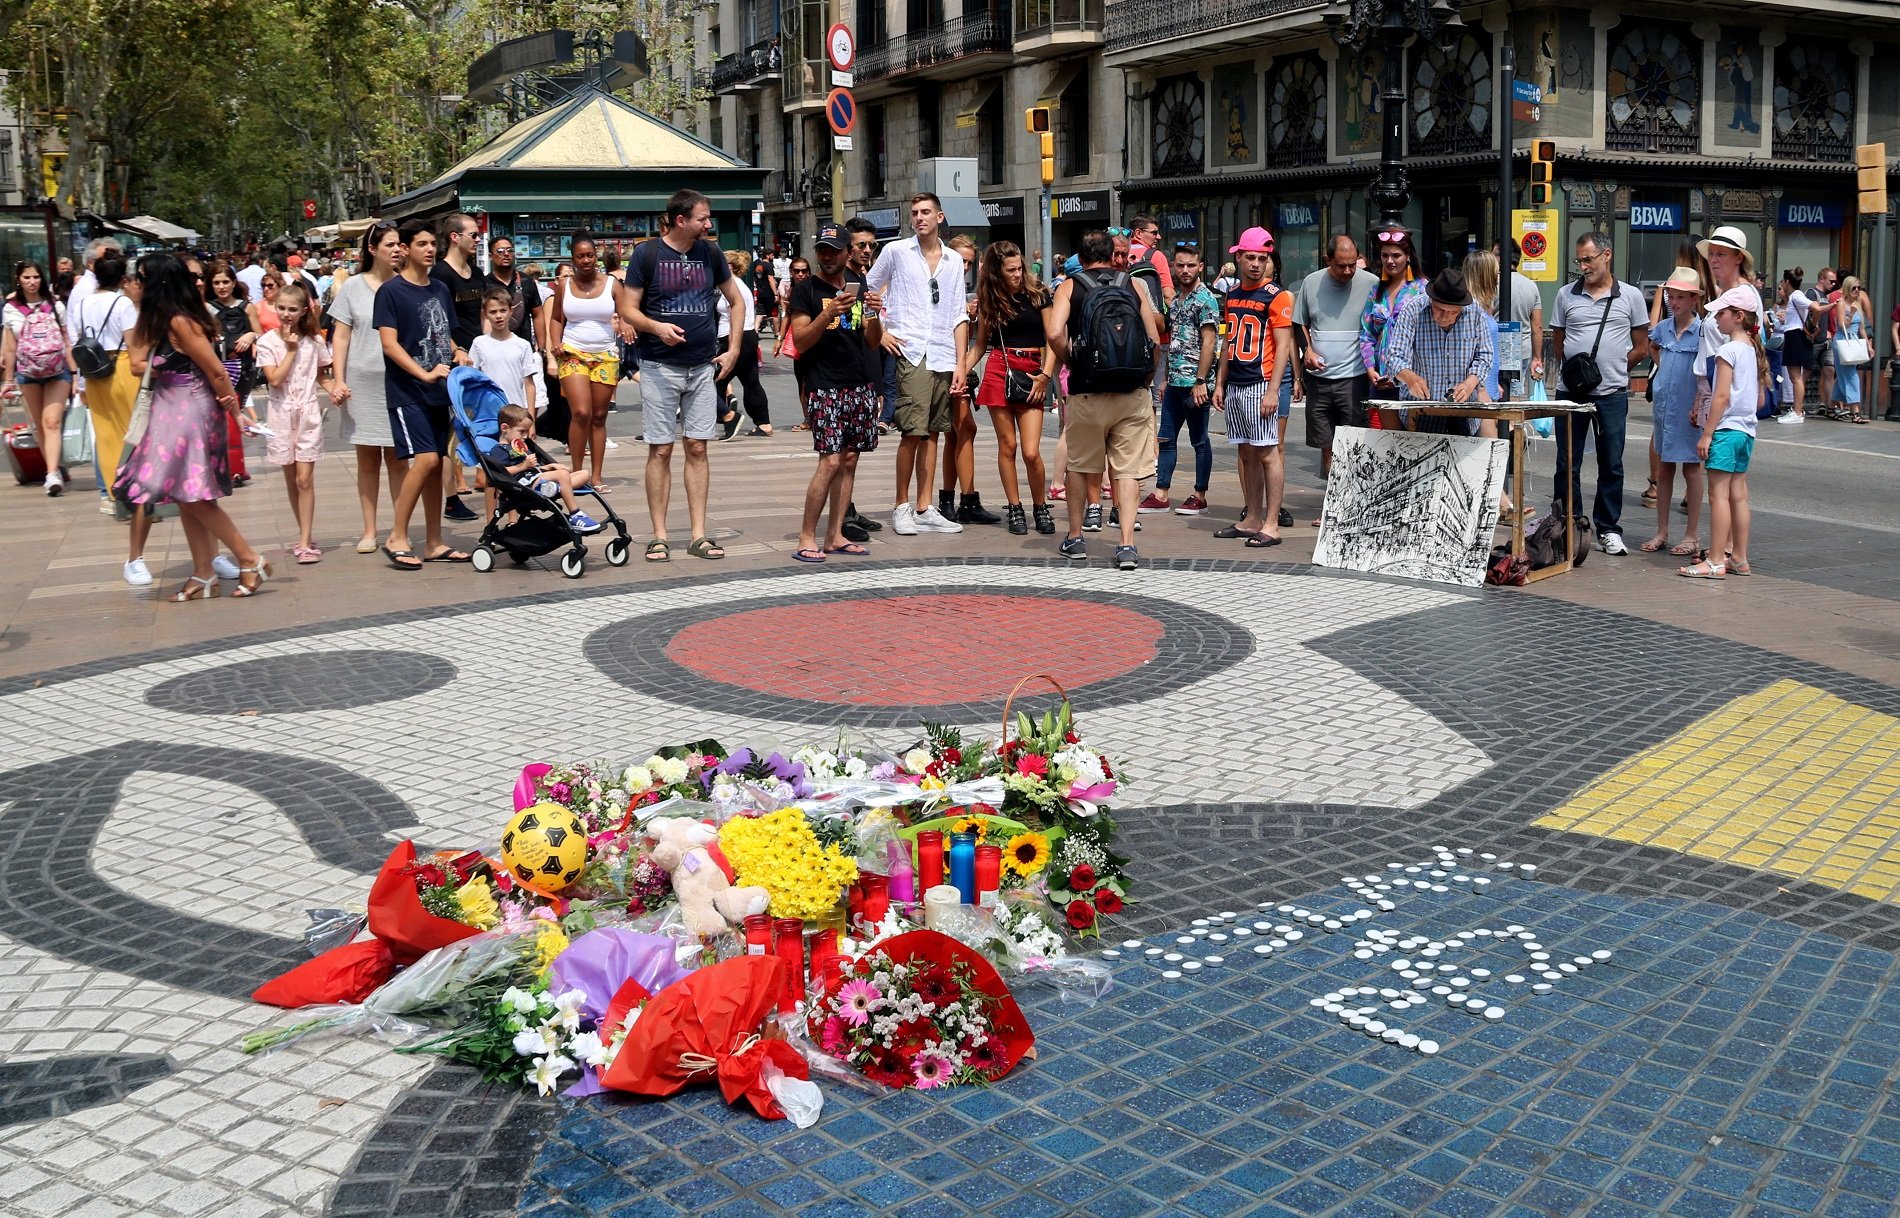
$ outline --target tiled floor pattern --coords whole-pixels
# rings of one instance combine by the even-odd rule
[[[1900,855],[1893,847],[1900,834],[1900,720],[1796,681],[1783,679],[1756,693],[1738,698],[1629,760],[1535,823],[1539,826],[1645,844],[1793,876],[1883,902],[1900,899]]]
[[[1900,1188],[1900,1109],[1887,1080],[1900,1056],[1900,999],[1893,956],[1709,903],[1623,898],[1521,880],[1405,899],[1396,912],[1362,924],[1450,940],[1458,930],[1526,926],[1558,956],[1611,952],[1540,996],[1500,979],[1525,956],[1517,940],[1448,955],[1506,1010],[1496,1023],[1432,1000],[1392,1019],[1443,1044],[1430,1058],[1348,1029],[1310,1001],[1345,986],[1394,986],[1391,955],[1356,960],[1352,933],[1312,934],[1266,958],[1250,949],[1262,936],[1177,947],[1192,959],[1224,958],[1174,980],[1136,951],[1117,963],[1115,990],[1094,1007],[1066,1003],[1049,990],[1024,992],[1042,1056],[991,1089],[871,1094],[833,1085],[822,1122],[806,1132],[727,1108],[713,1091],[661,1103],[601,1098],[568,1110],[535,1164],[519,1212],[537,1218],[595,1215],[840,1218],[869,1215],[1205,1216],[1591,1215],[1595,1218],[1750,1215],[1886,1216]],[[1301,903],[1329,916],[1365,907],[1359,896],[1334,887]],[[1240,926],[1287,916],[1270,910],[1244,913]]]

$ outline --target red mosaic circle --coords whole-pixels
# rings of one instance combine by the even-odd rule
[[[679,630],[663,651],[669,660],[707,679],[776,696],[843,705],[902,706],[1000,701],[1026,673],[1049,673],[1071,689],[1122,675],[1155,659],[1165,628],[1157,619],[1127,608],[1074,599],[1000,594],[926,594],[760,608],[699,622]]]

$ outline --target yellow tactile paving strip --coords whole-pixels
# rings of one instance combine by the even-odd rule
[[[1537,822],[1537,826],[1644,844],[1787,875],[1877,900],[1900,902],[1900,720],[1789,679],[1738,699],[1628,761]]]

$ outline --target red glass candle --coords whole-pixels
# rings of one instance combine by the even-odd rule
[[[865,896],[863,881],[867,873],[860,872],[860,882],[850,886],[847,890],[847,925],[854,925],[863,917]]]
[[[804,923],[799,919],[779,919],[774,922],[777,951],[786,968],[786,985],[779,1007],[781,1014],[794,1011],[803,997],[805,988]]]
[[[975,872],[978,906],[993,908],[998,904],[998,893],[1000,885],[1001,847],[993,845],[978,845],[975,852]]]
[[[747,915],[743,920],[747,955],[766,955],[774,949],[773,936],[773,921],[768,914]]]
[[[917,854],[917,886],[919,891],[927,892],[930,888],[944,883],[944,844],[943,833],[938,830],[925,830],[916,834]]]
[[[863,922],[870,925],[881,923],[888,913],[890,902],[888,877],[867,872],[861,879],[863,898],[860,916]]]

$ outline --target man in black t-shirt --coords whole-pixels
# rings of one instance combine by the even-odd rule
[[[430,271],[431,279],[447,288],[453,302],[451,321],[456,364],[467,363],[467,351],[484,328],[481,319],[481,296],[485,276],[473,260],[479,243],[479,226],[471,216],[457,212],[450,215],[442,224],[437,258]],[[450,520],[472,521],[478,514],[461,502],[460,495],[470,492],[460,460],[452,452],[448,455],[446,478],[449,490],[443,513]]]
[[[511,305],[509,328],[511,332],[527,341],[537,354],[547,357],[550,371],[554,371],[551,357],[547,352],[545,315],[543,297],[538,284],[520,273],[516,266],[514,246],[510,238],[502,236],[490,242],[491,269],[485,281],[485,286],[503,288],[509,292]]]
[[[824,224],[815,238],[818,272],[797,282],[788,299],[787,322],[805,367],[807,408],[818,464],[806,495],[796,560],[814,563],[825,561],[827,554],[866,555],[868,550],[843,535],[859,454],[876,450],[882,399],[881,296],[867,289],[863,275],[848,268],[849,236],[839,224]],[[822,549],[817,542],[817,521],[828,503],[830,529]]]

